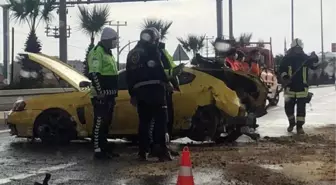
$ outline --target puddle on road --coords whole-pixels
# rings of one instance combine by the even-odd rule
[[[261,167],[279,172],[280,172],[289,177],[294,178],[298,178],[307,181],[319,181],[324,178],[324,173],[320,170],[324,167],[324,163],[320,161],[306,161],[308,162],[303,162],[296,164],[292,164],[288,163],[272,165],[260,165]]]
[[[251,184],[240,182],[242,181],[235,180],[231,180],[229,181],[225,180],[224,171],[219,169],[208,168],[204,168],[200,169],[197,168],[193,169],[193,175],[195,184],[200,185],[234,185],[236,184],[249,185]],[[134,178],[126,180],[121,180],[116,183],[116,184],[121,185],[176,185],[177,181],[178,171],[177,171],[174,176],[158,175],[143,175],[137,178]]]
[[[3,184],[9,183],[13,181],[18,180],[26,179],[26,178],[40,174],[43,174],[49,172],[58,170],[67,168],[72,166],[78,163],[68,163],[66,164],[62,164],[54,166],[43,168],[40,169],[36,171],[32,171],[25,173],[17,174],[13,176],[5,178],[0,179],[0,185]]]

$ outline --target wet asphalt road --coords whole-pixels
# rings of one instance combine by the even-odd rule
[[[97,162],[92,159],[92,153],[89,142],[81,141],[72,143],[68,146],[58,147],[48,147],[38,143],[30,143],[25,139],[20,139],[9,136],[5,131],[0,131],[0,185],[5,184],[12,184],[33,185],[35,181],[42,182],[45,173],[48,172],[52,174],[50,184],[79,185],[109,184],[118,185],[161,185],[176,184],[176,180],[178,171],[167,174],[153,173],[146,173],[134,175],[134,173],[124,173],[123,169],[141,168],[143,164],[136,161],[136,148],[125,144],[118,144],[117,149],[123,155],[117,160],[113,160],[105,162]],[[321,87],[319,88],[312,88],[311,91],[315,93],[312,103],[312,107],[308,106],[307,121],[306,127],[313,127],[322,126],[326,124],[336,124],[336,92],[334,87]],[[260,126],[258,130],[262,136],[274,136],[287,135],[285,129],[287,122],[283,110],[283,100],[281,99],[279,105],[270,109],[269,114],[258,120]],[[207,184],[214,185],[225,184],[222,176],[224,172],[218,170],[208,169],[193,169],[195,183],[199,185]],[[152,161],[153,165],[163,165]],[[176,159],[176,165],[178,165],[178,159]],[[240,138],[245,141],[246,138]]]

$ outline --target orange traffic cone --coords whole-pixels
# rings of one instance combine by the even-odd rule
[[[194,181],[192,173],[192,167],[191,163],[190,156],[189,148],[187,146],[183,148],[183,150],[181,160],[179,173],[177,181],[177,185],[194,185]]]

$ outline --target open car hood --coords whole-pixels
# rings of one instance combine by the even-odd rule
[[[32,61],[35,62],[48,69],[54,73],[67,82],[78,91],[82,91],[84,89],[78,85],[82,82],[87,82],[91,83],[91,82],[88,78],[76,71],[70,66],[69,65],[62,62],[61,61],[46,55],[27,52],[24,52],[19,54],[22,56],[27,57]]]

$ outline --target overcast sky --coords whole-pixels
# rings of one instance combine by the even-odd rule
[[[169,0],[162,2],[118,3],[104,4],[111,7],[111,20],[128,21],[128,27],[120,27],[121,46],[127,44],[128,40],[135,40],[139,38],[140,26],[145,18],[159,18],[173,21],[166,41],[168,50],[173,53],[178,43],[176,37],[184,37],[190,33],[199,35],[206,34],[209,36],[216,36],[216,0]],[[233,6],[234,34],[237,38],[241,33],[248,32],[253,33],[253,40],[263,39],[265,41],[272,37],[273,41],[273,49],[275,54],[283,53],[284,43],[284,38],[287,37],[287,44],[290,45],[290,0],[233,0]],[[306,53],[314,50],[319,53],[321,49],[320,32],[320,0],[295,0],[295,36],[303,40]],[[71,36],[68,40],[68,59],[83,59],[90,39],[79,30],[78,10],[77,6],[69,8],[68,23],[73,30]],[[331,43],[336,41],[336,0],[323,0],[324,6],[324,46],[326,51],[330,51]],[[37,34],[42,42],[43,46],[42,52],[51,55],[58,55],[58,40],[54,38],[49,38],[45,36],[44,29],[45,25],[40,25]],[[15,53],[22,51],[24,46],[23,45],[29,31],[26,24],[19,25],[11,21],[9,25],[15,27]],[[224,0],[224,35],[228,35],[228,0]],[[121,56],[121,62],[124,62],[128,49],[125,49]],[[2,63],[2,36],[1,34],[0,41],[1,50],[0,53],[0,60]],[[2,20],[2,9],[0,9],[0,28],[3,27]],[[58,24],[57,15],[55,13],[55,19],[52,24],[53,27]],[[6,0],[0,0],[1,5]]]

